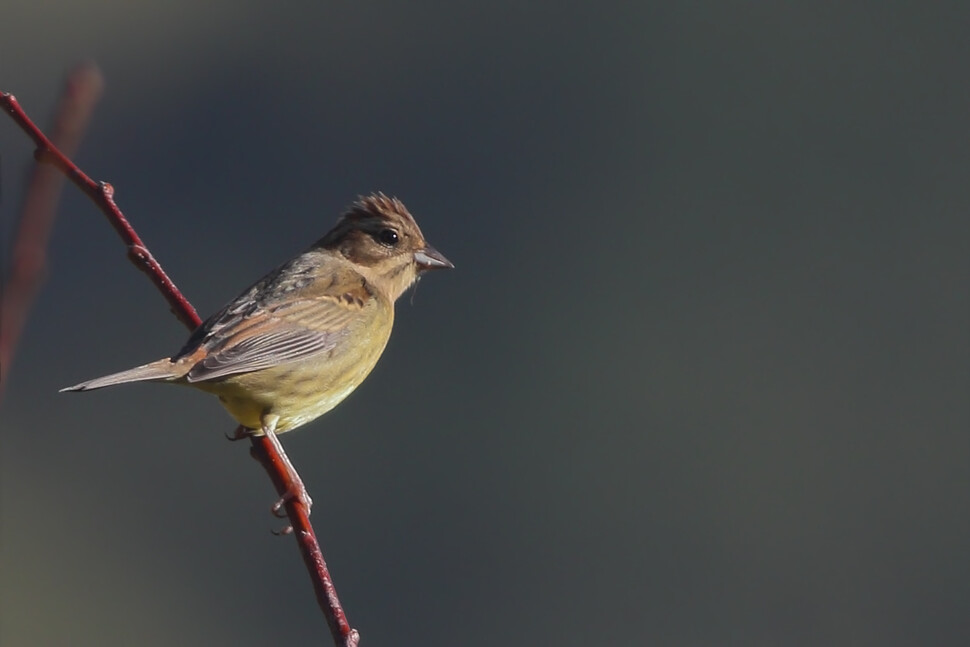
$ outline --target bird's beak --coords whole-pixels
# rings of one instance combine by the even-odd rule
[[[452,263],[439,252],[428,244],[425,248],[415,252],[414,259],[420,270],[445,269],[450,269],[454,268],[454,264]]]

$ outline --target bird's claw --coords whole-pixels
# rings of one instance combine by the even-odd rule
[[[231,433],[224,433],[225,436],[229,441],[234,442],[244,439],[249,438],[253,431],[249,429],[240,425]]]
[[[284,519],[288,516],[285,508],[286,504],[294,500],[303,504],[307,511],[308,517],[312,506],[312,501],[305,489],[301,488],[299,492],[290,491],[285,494],[271,506],[271,514],[277,518]],[[294,530],[292,525],[289,524],[280,530],[276,530],[270,531],[277,536],[284,536],[292,534]]]
[[[271,514],[278,518],[286,518],[287,514],[285,508],[286,498],[281,498],[275,502],[271,508]]]
[[[295,501],[304,505],[307,511],[308,517],[313,504],[313,502],[305,488],[301,487],[295,491],[291,490],[282,495],[271,507],[271,513],[278,518],[286,518],[287,514],[285,508],[286,504],[292,501]]]

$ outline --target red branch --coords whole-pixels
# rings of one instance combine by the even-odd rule
[[[116,204],[113,198],[114,188],[106,182],[96,182],[84,173],[44,135],[21,108],[14,96],[8,93],[0,93],[0,105],[36,144],[35,159],[39,162],[49,163],[59,170],[98,206],[127,246],[129,257],[136,266],[148,276],[169,303],[173,314],[191,330],[202,322],[195,310],[158,264]]]
[[[190,331],[198,326],[201,320],[193,307],[164,272],[113,200],[113,188],[107,182],[96,182],[84,173],[42,133],[22,109],[13,95],[0,91],[0,109],[7,113],[36,144],[35,159],[51,164],[59,170],[97,205],[127,246],[129,259],[147,275],[168,302],[172,312]],[[357,647],[360,634],[349,625],[339,601],[325,561],[309,519],[309,511],[299,498],[289,495],[302,489],[302,484],[291,479],[286,468],[287,460],[280,447],[278,452],[266,436],[250,436],[253,454],[265,468],[278,492],[285,500],[285,509],[300,551],[309,573],[318,602],[326,618],[336,645],[346,647]],[[46,244],[46,232],[41,242]]]

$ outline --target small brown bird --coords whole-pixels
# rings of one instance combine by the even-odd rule
[[[85,391],[128,382],[154,381],[188,385],[216,395],[239,424],[256,432],[274,434],[292,430],[326,413],[348,396],[370,373],[388,342],[394,320],[394,302],[424,271],[455,266],[426,242],[415,220],[400,201],[380,193],[360,199],[343,215],[333,229],[303,253],[275,269],[198,327],[178,353],[168,358],[69,387],[62,391]]]

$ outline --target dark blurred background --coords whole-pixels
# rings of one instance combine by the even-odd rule
[[[399,302],[396,332],[376,372],[345,404],[283,441],[316,500],[313,519],[349,617],[367,645],[942,645],[970,641],[970,217],[969,5],[964,2],[421,3],[91,2],[5,5],[0,26],[0,89],[13,92],[40,123],[48,123],[67,68],[88,58],[101,65],[108,85],[77,161],[94,177],[114,183],[119,203],[170,274],[204,316],[326,231],[356,194],[381,190],[401,197],[457,270],[430,276]],[[82,395],[58,395],[59,387],[171,354],[187,336],[90,202],[68,188],[50,248],[50,275],[26,329],[2,406],[2,558],[0,640],[4,645],[330,644],[293,540],[271,536],[273,488],[245,445],[225,442],[234,425],[213,398],[188,390],[140,384]],[[9,243],[33,149],[7,117],[0,120],[4,196],[0,218]]]

